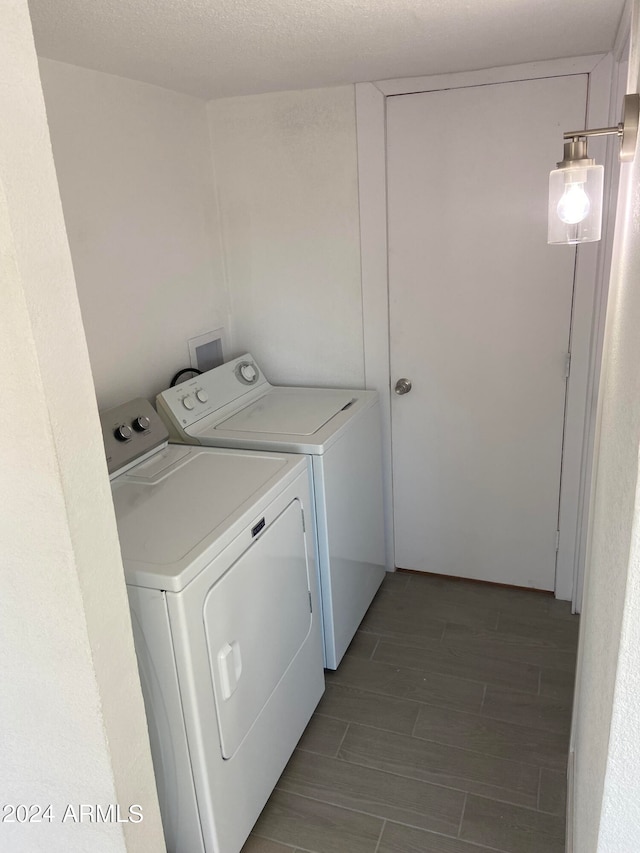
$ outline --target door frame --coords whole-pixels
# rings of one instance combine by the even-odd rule
[[[434,76],[359,83],[355,87],[361,250],[365,387],[378,390],[381,399],[387,569],[395,568],[394,520],[393,516],[391,397],[387,236],[386,102],[389,96],[528,80],[544,77],[588,74],[588,88],[585,127],[601,127],[608,124],[614,63],[611,53]],[[604,211],[603,241],[577,247],[574,298],[570,339],[571,369],[566,398],[559,515],[559,543],[556,567],[555,594],[557,598],[573,601],[574,609],[580,605],[591,478],[591,463],[599,362],[597,357],[604,328],[604,305],[609,275],[611,222],[614,215],[610,204]],[[590,155],[611,168],[614,148],[608,138],[598,138],[590,146]],[[559,132],[558,157],[562,152],[562,139]]]

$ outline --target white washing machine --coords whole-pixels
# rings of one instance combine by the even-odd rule
[[[100,414],[109,468],[164,829],[169,853],[235,853],[239,852],[312,714],[324,690],[320,605],[309,516],[312,512],[306,456],[169,445],[167,429],[147,400],[137,400]]]
[[[385,553],[382,486],[382,463],[379,402],[376,391],[275,387],[269,383],[251,355],[247,354],[163,392],[157,399],[158,411],[163,417],[174,440],[199,445],[278,451],[308,455],[311,461],[318,558],[323,614],[325,666],[336,669],[385,575]]]

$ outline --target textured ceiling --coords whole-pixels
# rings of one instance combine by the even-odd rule
[[[625,0],[29,0],[39,55],[143,81],[206,98],[474,69],[611,50]]]

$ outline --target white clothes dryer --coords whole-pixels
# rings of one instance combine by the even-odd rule
[[[311,515],[308,462],[305,456],[170,445],[164,424],[147,400],[136,400],[101,414],[136,648],[168,853],[239,853],[324,691],[320,606],[312,539],[305,520]]]
[[[325,667],[336,669],[385,575],[385,553],[382,486],[382,462],[379,402],[376,391],[280,387],[270,385],[252,356],[247,354],[163,392],[157,398],[157,406],[174,440],[199,445],[305,454],[311,459],[313,501],[322,605]]]

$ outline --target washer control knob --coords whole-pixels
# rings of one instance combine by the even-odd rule
[[[248,363],[240,366],[240,372],[244,380],[248,382],[254,382],[257,376],[255,368],[252,364]]]
[[[132,420],[132,426],[135,431],[140,432],[145,432],[149,430],[151,424],[150,420],[147,416],[141,415]]]
[[[188,395],[183,398],[182,403],[184,407],[188,410],[193,410],[195,406],[195,403],[191,395]]]
[[[244,384],[250,385],[256,382],[259,375],[256,367],[252,362],[244,361],[236,365],[234,372],[239,381]]]
[[[132,431],[130,427],[125,424],[120,424],[114,431],[114,435],[117,440],[123,442],[130,440],[132,436]]]
[[[203,389],[200,389],[196,391],[196,397],[200,403],[205,403],[209,400],[207,392]]]

